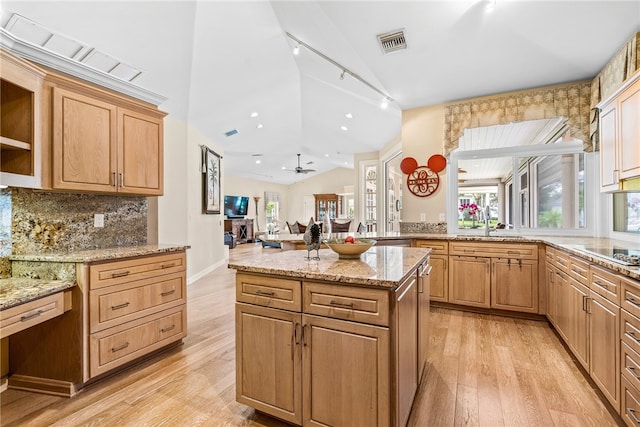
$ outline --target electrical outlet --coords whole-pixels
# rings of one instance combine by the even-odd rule
[[[443,213],[439,213],[439,220],[440,222],[445,221],[445,214]]]
[[[425,222],[426,220],[426,213],[420,213],[420,220],[421,222]]]
[[[104,226],[104,214],[100,214],[96,213],[95,215],[94,213],[94,227],[101,228],[105,227]]]

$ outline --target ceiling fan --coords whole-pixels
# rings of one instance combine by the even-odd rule
[[[291,170],[297,174],[304,174],[312,172],[316,172],[315,171],[314,169],[306,169],[301,167],[300,162],[300,158],[301,154],[297,154],[298,160],[298,165],[295,169]]]

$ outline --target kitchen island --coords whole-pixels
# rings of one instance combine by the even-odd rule
[[[430,248],[373,247],[355,260],[341,260],[332,250],[320,249],[320,260],[306,260],[306,250],[271,252],[250,260],[230,263],[228,267],[236,270],[236,400],[263,412],[297,425],[368,426],[398,426],[406,424],[425,364],[428,338],[429,282],[428,277]]]

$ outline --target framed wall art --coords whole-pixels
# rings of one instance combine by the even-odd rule
[[[203,213],[208,214],[220,214],[221,206],[221,161],[222,157],[206,146],[203,146],[203,190]]]

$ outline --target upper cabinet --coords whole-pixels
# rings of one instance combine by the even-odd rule
[[[153,196],[161,195],[163,191],[163,121],[164,113],[149,105],[54,74],[49,74],[45,80],[45,102],[50,102],[51,110],[45,121],[45,134],[51,145],[51,158],[50,185],[52,189]]]
[[[8,186],[15,186],[37,188],[41,186],[40,166],[41,160],[41,138],[40,127],[41,117],[40,102],[44,75],[43,71],[1,49],[0,50],[0,120],[0,184]]]
[[[628,180],[640,177],[640,72],[638,72],[610,97],[598,105],[600,112],[600,173],[601,191],[606,192],[623,190],[627,189],[625,185]]]

